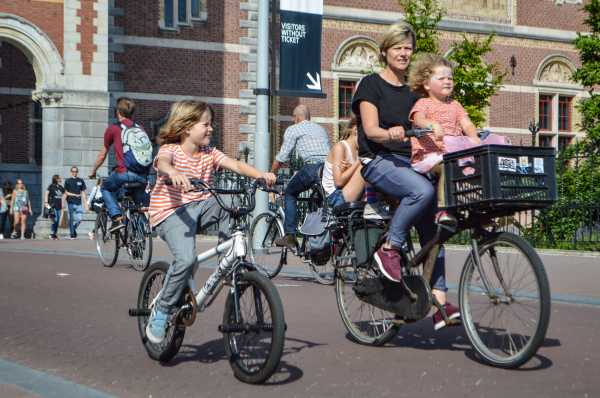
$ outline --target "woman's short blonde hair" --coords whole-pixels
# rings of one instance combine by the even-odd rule
[[[433,73],[433,71],[436,67],[441,66],[447,67],[453,69],[454,65],[447,59],[439,55],[428,53],[422,53],[417,55],[411,65],[408,76],[408,84],[412,91],[423,95],[428,96],[424,86],[429,80]]]
[[[416,36],[412,27],[408,23],[402,22],[398,22],[391,25],[381,39],[379,47],[379,60],[383,65],[387,65],[387,62],[385,54],[387,50],[396,45],[409,39],[412,41],[413,51],[416,47]]]
[[[160,130],[158,141],[159,145],[181,142],[185,133],[191,129],[195,124],[199,122],[203,114],[208,111],[214,117],[214,113],[211,107],[206,103],[201,101],[183,100],[174,103],[171,107],[168,119],[164,126]]]

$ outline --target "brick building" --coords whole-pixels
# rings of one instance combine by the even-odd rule
[[[125,95],[134,98],[138,104],[137,118],[154,135],[173,101],[186,98],[197,98],[211,103],[216,111],[217,129],[215,144],[231,156],[237,156],[241,147],[250,147],[250,161],[254,152],[267,149],[253,147],[253,133],[255,129],[255,106],[254,95],[256,62],[257,0],[3,0],[0,4],[0,179],[23,176],[39,199],[41,189],[49,183],[52,174],[68,175],[68,168],[75,163],[86,176],[102,143],[102,135],[107,123],[114,119],[111,107],[117,97]],[[579,64],[578,55],[571,43],[583,26],[582,0],[439,0],[448,10],[446,18],[440,23],[442,47],[445,51],[465,33],[471,36],[497,33],[489,59],[508,71],[504,86],[493,99],[489,112],[488,125],[493,130],[510,136],[515,143],[530,144],[532,139],[527,127],[531,120],[539,121],[542,127],[539,138],[539,145],[563,147],[576,137],[578,116],[573,104],[586,93],[570,80],[570,74]],[[377,59],[377,40],[389,24],[403,17],[396,0],[324,0],[321,76],[326,99],[274,97],[271,102],[271,135],[274,148],[278,146],[282,132],[291,121],[291,109],[299,102],[308,103],[315,120],[327,128],[335,139],[340,121],[347,118],[352,89],[365,70],[371,69]]]

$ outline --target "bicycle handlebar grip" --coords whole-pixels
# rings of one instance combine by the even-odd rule
[[[420,138],[424,135],[432,132],[432,129],[426,128],[415,128],[405,131],[405,136],[408,137],[413,137]]]

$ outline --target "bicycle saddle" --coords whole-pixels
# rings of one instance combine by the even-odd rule
[[[146,183],[134,182],[127,182],[122,185],[123,188],[127,190],[131,190],[144,188],[146,187]]]
[[[337,206],[333,209],[333,213],[335,217],[346,216],[350,214],[351,212],[364,209],[366,203],[363,201],[356,201],[354,202],[347,202],[338,206]]]

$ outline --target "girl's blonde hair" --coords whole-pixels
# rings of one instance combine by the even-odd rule
[[[161,129],[157,140],[159,145],[181,142],[186,132],[190,130],[196,123],[198,123],[205,112],[210,112],[211,116],[215,116],[212,108],[206,103],[201,101],[187,100],[183,100],[174,103],[171,107],[168,119],[164,126]]]
[[[398,22],[391,25],[381,39],[379,47],[379,60],[383,65],[387,65],[387,62],[385,54],[387,50],[396,45],[409,39],[411,40],[413,51],[416,47],[416,36],[411,26],[404,22]]]
[[[424,87],[427,83],[432,75],[435,68],[439,66],[447,67],[453,69],[453,65],[450,61],[443,57],[435,54],[427,53],[422,53],[417,55],[415,59],[411,64],[408,76],[408,84],[413,92],[426,96],[428,94]]]
[[[346,126],[344,127],[340,133],[339,137],[339,141],[348,139],[352,134],[356,132],[357,122],[357,117],[353,115]]]

